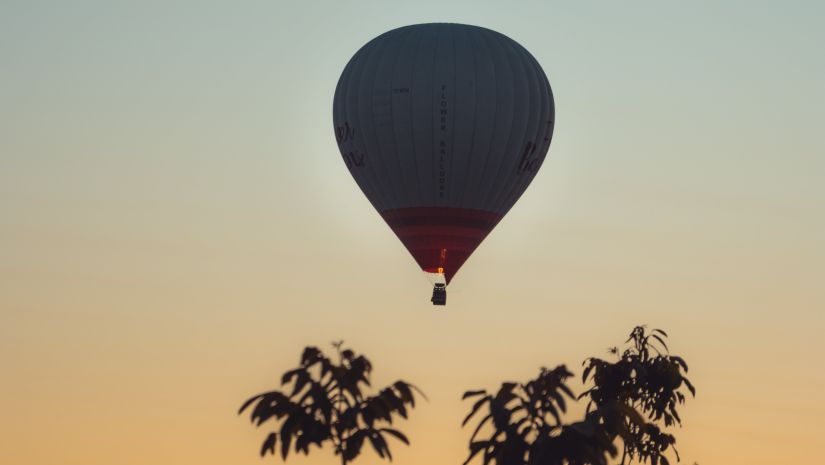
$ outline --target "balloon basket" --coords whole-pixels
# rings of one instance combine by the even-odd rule
[[[433,290],[431,301],[433,305],[442,306],[446,305],[446,284],[435,284]]]

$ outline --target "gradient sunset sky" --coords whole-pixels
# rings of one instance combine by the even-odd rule
[[[420,386],[430,396],[401,427],[413,443],[394,447],[395,465],[459,465],[465,458],[470,431],[459,428],[469,405],[460,401],[462,391],[534,376],[540,367],[565,363],[579,375],[581,360],[622,342],[636,323],[668,330],[671,350],[687,359],[698,395],[683,408],[684,427],[676,431],[683,464],[722,465],[814,464],[823,461],[825,370],[825,89],[825,4],[819,1],[326,1],[2,1],[0,11],[0,463],[12,465],[262,464],[257,451],[265,433],[235,414],[243,399],[277,385],[280,373],[294,366],[304,345],[328,346],[336,338],[373,359],[375,385],[403,378]],[[525,195],[456,275],[446,309],[430,306],[430,284],[348,174],[334,141],[331,105],[337,79],[348,59],[366,41],[391,28],[423,22],[457,22],[493,28],[526,46],[542,65],[556,94],[556,130],[547,160]],[[291,464],[337,464],[329,448]],[[382,463],[370,450],[356,464]]]

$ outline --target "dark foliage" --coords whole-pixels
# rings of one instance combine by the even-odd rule
[[[261,456],[270,453],[274,455],[279,446],[282,458],[286,459],[291,447],[297,452],[308,454],[311,445],[322,446],[326,442],[331,442],[342,464],[346,465],[358,456],[367,441],[381,458],[392,459],[387,439],[388,435],[409,445],[407,437],[401,432],[390,427],[395,416],[407,417],[408,409],[415,407],[414,390],[423,395],[414,386],[403,381],[398,381],[371,396],[364,394],[363,389],[370,386],[371,364],[367,358],[343,347],[341,342],[334,344],[338,353],[338,363],[333,362],[315,347],[307,347],[302,354],[299,367],[284,373],[281,385],[291,385],[291,389],[262,393],[247,400],[239,410],[239,414],[251,407],[251,421],[259,426],[272,419],[277,426],[265,439],[260,450]]]
[[[645,327],[635,327],[627,341],[631,346],[620,355],[618,361],[610,362],[596,358],[585,360],[583,380],[587,380],[590,374],[594,386],[579,396],[589,399],[588,410],[592,407],[600,408],[617,404],[628,406],[641,413],[644,418],[640,423],[624,419],[624,427],[629,437],[624,440],[622,463],[636,459],[656,465],[660,463],[668,465],[669,461],[664,453],[672,448],[678,460],[674,436],[664,432],[662,428],[682,424],[676,407],[686,401],[684,388],[695,397],[695,388],[684,375],[689,368],[681,357],[669,355],[665,339],[668,335],[658,328],[646,333]],[[618,350],[611,351],[618,355]]]
[[[674,448],[675,438],[662,429],[681,422],[676,406],[685,402],[685,394],[679,390],[684,386],[693,395],[696,391],[683,374],[688,367],[682,358],[668,355],[664,331],[657,330],[647,333],[643,327],[636,327],[628,340],[632,345],[614,363],[592,357],[584,362],[583,382],[592,382],[592,386],[579,396],[575,396],[566,384],[573,375],[563,364],[551,370],[542,368],[537,378],[524,383],[504,382],[494,395],[482,390],[465,392],[464,398],[475,398],[475,402],[464,421],[464,425],[486,407],[486,413],[477,424],[470,439],[469,452],[465,465],[479,455],[485,465],[606,465],[622,451],[621,464],[636,460],[654,465],[670,465],[665,452]],[[585,416],[577,422],[563,423],[568,402],[583,398],[590,399]],[[487,438],[480,438],[482,431],[491,431]]]

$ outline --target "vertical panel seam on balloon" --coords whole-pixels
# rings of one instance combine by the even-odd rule
[[[380,167],[380,173],[379,177],[384,187],[382,190],[388,193],[392,199],[391,204],[396,207],[399,202],[394,187],[385,174],[386,168],[384,157],[380,150],[380,144],[377,139],[376,121],[374,108],[375,94],[375,84],[379,73],[377,71],[388,47],[389,40],[385,40],[381,42],[380,53],[377,54],[375,70],[374,69],[369,88],[369,104],[368,108],[373,130],[373,134],[376,143],[379,149],[377,158],[381,160]],[[398,31],[391,31],[389,34]]]
[[[506,180],[507,173],[501,173],[502,169],[505,164],[507,159],[506,155],[512,150],[513,144],[512,140],[515,124],[516,114],[520,109],[516,107],[518,102],[517,97],[517,84],[518,74],[515,72],[508,49],[512,40],[498,33],[494,33],[495,39],[497,41],[512,75],[511,85],[513,90],[513,109],[507,131],[507,136],[504,147],[504,154],[499,160],[496,170],[496,174],[500,182],[493,182],[493,188],[488,193],[488,198],[485,203],[489,202],[497,212],[505,213],[501,206],[496,204],[498,198],[498,194],[506,185]]]
[[[498,102],[499,98],[498,93],[497,75],[494,60],[491,59],[491,65],[493,80],[493,88],[494,96],[493,101],[494,103],[492,133],[494,133],[497,126],[498,118]],[[493,141],[494,137],[490,137],[488,144],[488,147],[481,170],[480,175],[479,184],[476,190],[479,196],[480,192],[483,187],[484,177],[492,149]],[[479,36],[487,49],[488,55],[489,55],[490,48],[485,36],[485,30],[480,28],[478,36]],[[484,209],[483,201],[479,204],[474,203],[475,208]],[[478,201],[478,196],[473,200]]]
[[[415,137],[415,118],[413,93],[416,89],[415,80],[415,68],[417,63],[421,45],[427,34],[422,34],[420,30],[416,29],[418,36],[418,41],[415,47],[412,60],[412,64],[410,72],[410,103],[409,107],[410,115],[410,129],[414,170],[416,178],[416,200],[414,206],[418,206],[422,199],[422,189],[420,175],[418,167],[418,154],[416,150]]]
[[[550,111],[544,112],[550,108],[549,88],[550,90],[549,82],[539,64],[525,48],[520,47],[522,54],[526,57],[528,62],[532,65],[533,72],[539,84],[540,95],[542,99],[542,104],[539,110],[539,122],[535,139],[540,138],[542,133],[543,126],[545,119],[549,117]],[[541,159],[541,163],[536,167],[536,171],[531,177],[530,175],[516,184],[507,197],[507,201],[512,207],[525,192],[537,174],[546,156],[546,150]],[[539,150],[543,150],[543,143]]]
[[[543,117],[543,112],[545,106],[543,102],[544,98],[542,90],[543,90],[544,82],[537,72],[535,63],[523,47],[519,47],[519,51],[529,64],[538,85],[540,102],[538,109],[538,122],[534,136],[531,140],[535,141],[540,136],[542,127]],[[513,206],[521,195],[525,192],[527,188],[534,178],[535,174],[531,176],[528,172],[524,179],[517,180],[513,185],[503,200],[505,205]]]
[[[369,178],[374,179],[377,191],[382,207],[378,209],[380,211],[386,208],[386,199],[385,195],[387,191],[378,161],[381,157],[380,149],[377,146],[373,119],[371,126],[372,130],[372,140],[375,149],[369,168],[370,172],[375,175]],[[361,123],[361,112],[363,99],[369,98],[368,112],[368,116],[372,115],[372,91],[374,82],[368,87],[368,91],[365,96],[360,90],[362,85],[361,78],[356,81],[359,88],[357,94],[359,99],[357,107],[358,111],[359,123]],[[375,47],[366,58],[364,65],[361,70],[362,74],[369,68],[370,60],[376,60],[376,68],[385,44],[385,40],[378,40]],[[366,145],[367,141],[365,126],[361,126],[364,134],[364,140]]]
[[[345,91],[345,95],[343,98],[345,109],[344,113],[348,120],[350,115],[358,119],[353,121],[355,129],[361,133],[361,137],[364,137],[363,150],[367,153],[365,133],[360,125],[360,106],[357,100],[359,95],[358,91],[354,92],[356,101],[354,112],[350,113],[351,109],[348,103],[352,90],[353,86],[357,86],[359,81],[353,78],[362,68],[354,63],[347,75],[347,83],[344,87]],[[381,205],[378,194],[379,190],[377,185],[372,182],[372,177],[364,174],[354,178],[371,203],[377,208]],[[362,48],[363,52],[357,52],[353,59],[359,61],[366,61],[369,55],[375,47],[375,42],[371,47],[369,43]],[[358,180],[359,177],[364,183],[366,187],[362,187]],[[367,170],[372,171],[371,166],[367,166]],[[372,195],[367,194],[371,191]],[[365,165],[370,165],[370,162]]]
[[[377,82],[384,63],[386,54],[393,52],[393,47],[397,41],[397,37],[402,33],[397,29],[392,31],[390,37],[383,42],[384,46],[377,60],[378,60],[372,79],[370,96],[371,100],[370,105],[372,121],[372,126],[376,131],[376,142],[379,148],[381,163],[381,176],[389,188],[387,190],[391,195],[393,199],[393,205],[396,209],[401,203],[398,192],[388,165],[390,154],[385,154],[380,149],[381,147],[378,126],[376,120],[375,104],[376,94],[376,82]],[[391,107],[391,95],[390,97],[390,109]]]
[[[515,104],[514,102],[509,123],[507,126],[507,136],[505,140],[504,150],[506,155],[507,148],[509,145],[509,141],[511,137],[514,121],[516,109],[515,108]],[[486,207],[494,190],[489,190],[484,196],[484,204]],[[515,97],[515,79],[513,78],[510,83],[511,85],[513,97]],[[484,168],[485,172],[490,168],[489,162]],[[501,162],[495,167],[497,172],[500,168]],[[496,33],[491,30],[489,35],[496,35]],[[509,65],[509,60],[505,55],[505,60]],[[497,36],[493,41],[498,41]],[[495,182],[493,182],[493,186],[495,186]],[[495,178],[495,172],[493,178]]]
[[[517,112],[522,109],[516,108],[518,102],[517,95],[517,81],[519,74],[515,69],[519,64],[514,65],[509,52],[512,51],[512,40],[500,34],[494,34],[495,38],[498,43],[506,62],[512,73],[512,78],[513,98],[514,106],[510,121],[507,138],[505,142],[505,155],[511,152],[513,145],[512,141],[516,116]],[[503,155],[497,168],[499,182],[493,182],[493,187],[488,194],[488,197],[485,203],[489,203],[496,211],[504,212],[500,203],[500,192],[506,188],[507,184],[507,177],[510,173],[501,173],[502,169],[506,167],[507,157]]]
[[[549,81],[537,60],[524,48],[523,52],[528,58],[533,65],[534,72],[539,80],[542,92],[542,104],[539,125],[537,132],[536,139],[541,138],[542,147],[539,149],[544,151],[538,164],[536,167],[536,172],[528,183],[512,201],[514,204],[526,190],[533,179],[535,179],[549,152],[550,140],[547,141],[547,149],[544,150],[544,140],[542,136],[545,122],[553,111],[552,108],[552,91],[550,87]],[[552,128],[548,136],[552,140]]]
[[[463,207],[466,206],[465,202],[467,187],[470,182],[470,171],[472,163],[475,140],[475,136],[477,120],[478,98],[477,85],[478,87],[477,76],[477,62],[472,37],[467,28],[462,28],[465,34],[470,48],[470,52],[473,62],[473,78],[474,82],[473,89],[473,107],[474,105],[472,129],[470,136],[470,142],[469,151],[466,158],[465,174],[464,179],[464,186],[459,199],[459,205]]]
[[[394,102],[392,95],[394,82],[395,71],[400,54],[400,48],[404,46],[404,41],[400,39],[402,36],[400,31],[398,34],[399,49],[395,50],[392,67],[389,80],[390,95],[390,118],[392,134],[392,140],[393,150],[397,164],[400,183],[400,186],[395,186],[395,188],[401,188],[402,196],[406,202],[407,200],[403,168],[401,163],[401,159],[398,152],[398,144],[396,134],[395,114],[393,107]],[[412,33],[407,29],[407,34]],[[404,201],[403,205],[408,205]]]
[[[434,110],[435,106],[436,68],[439,44],[438,38],[439,34],[438,27],[433,26],[430,28],[435,30],[435,49],[432,55],[433,62],[431,71],[430,94],[430,109],[429,116],[431,127],[432,149],[430,154],[433,179],[438,181],[437,170],[437,165],[435,156],[437,151],[435,125],[435,115]],[[431,193],[433,197],[430,205],[437,206],[437,189],[438,183],[434,182],[435,189]]]
[[[457,92],[457,72],[458,70],[456,54],[455,39],[456,30],[451,28],[451,34],[453,66],[453,73],[452,102],[453,102],[451,122],[451,130],[450,134],[451,138],[449,150],[449,166],[450,168],[447,175],[451,183],[456,178],[453,174],[453,163],[455,156],[455,121],[458,114],[457,105],[458,105]],[[447,201],[450,206],[455,205],[454,199],[450,198],[450,193],[454,191],[454,189],[446,189],[448,197]]]
[[[521,138],[522,143],[526,140],[529,133],[530,121],[536,117],[530,110],[533,109],[532,94],[533,85],[527,76],[531,71],[536,79],[535,72],[529,58],[522,52],[523,48],[518,45],[515,41],[507,41],[507,44],[519,57],[516,65],[524,75],[524,86],[527,90],[527,105],[528,114],[523,134]],[[519,151],[517,151],[514,161],[510,166],[515,170],[508,169],[506,176],[516,175],[516,179],[511,182],[503,182],[502,187],[496,196],[495,201],[497,205],[497,209],[503,212],[509,211],[513,204],[508,202],[512,192],[521,190],[524,180],[518,177],[518,168],[520,161],[518,157]],[[538,121],[536,130],[540,129],[540,123]],[[525,62],[529,63],[529,68],[525,67]],[[527,177],[533,178],[527,172]]]

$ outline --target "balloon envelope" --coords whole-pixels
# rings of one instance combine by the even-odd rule
[[[447,283],[524,192],[545,159],[554,127],[554,104],[549,81],[538,63],[522,46],[502,34],[480,27],[457,24],[419,24],[392,30],[373,39],[356,52],[342,72],[334,95],[333,116],[336,138],[344,163],[363,192],[425,272],[444,274]]]

